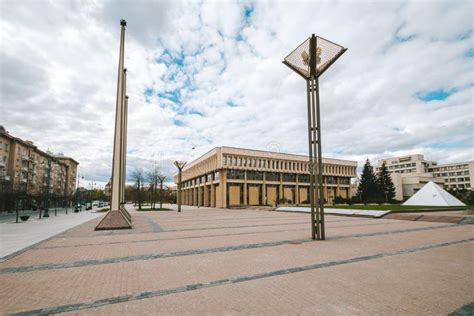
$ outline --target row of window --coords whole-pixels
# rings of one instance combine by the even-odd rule
[[[279,182],[281,176],[281,181],[286,182],[292,182],[309,183],[310,179],[309,175],[299,175],[291,173],[287,173],[267,172],[267,173],[255,171],[247,171],[247,180],[258,180],[263,181],[264,177],[266,181],[272,181]],[[214,172],[209,174],[189,180],[183,182],[183,186],[184,188],[206,183],[214,181],[219,179],[219,172]],[[338,184],[350,185],[350,177],[323,176],[323,182],[329,184]],[[226,173],[227,179],[234,180],[244,180],[246,171],[233,169],[231,170],[227,170]]]
[[[446,179],[446,182],[461,182],[470,181],[470,177],[466,177],[462,178],[462,177],[460,178],[454,178]]]
[[[223,155],[223,167],[246,167],[251,168],[272,169],[293,171],[300,172],[308,172],[309,168],[309,162],[301,162],[280,160],[263,158],[255,158],[235,156],[231,156]],[[328,173],[351,174],[355,173],[355,167],[335,165],[331,165],[323,164],[323,172]]]
[[[200,184],[202,183],[211,182],[215,180],[219,180],[220,176],[219,172],[217,170],[216,172],[210,173],[206,175],[201,176],[190,180],[184,181],[183,182],[183,187],[187,187]]]
[[[416,172],[416,168],[413,168],[411,169],[398,170],[392,171],[395,173],[414,173]]]
[[[406,168],[411,167],[416,167],[416,163],[409,163],[405,164],[393,165],[388,166],[388,168],[389,170],[394,169]]]
[[[467,170],[465,171],[452,172],[446,173],[433,173],[434,177],[441,177],[456,176],[465,175],[469,175],[469,171]]]
[[[451,184],[446,186],[447,189],[469,189],[471,188],[470,183],[465,183],[467,184]]]
[[[430,171],[435,171],[433,172],[440,171],[446,171],[453,170],[466,169],[468,168],[468,164],[464,164],[462,165],[448,166],[444,167],[430,168]]]

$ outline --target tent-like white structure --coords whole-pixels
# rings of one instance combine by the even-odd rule
[[[430,181],[404,203],[401,205],[418,206],[416,205],[425,206],[465,206],[465,204],[436,184],[434,182]]]

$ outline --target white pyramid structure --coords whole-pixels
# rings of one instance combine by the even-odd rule
[[[425,206],[465,206],[465,204],[436,184],[434,182],[430,181],[404,203],[401,205],[418,206],[416,205]]]

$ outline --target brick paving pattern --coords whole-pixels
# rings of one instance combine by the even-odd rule
[[[474,230],[472,225],[404,220],[326,216],[327,241],[310,240],[309,214],[280,213],[267,210],[238,209],[232,210],[184,207],[182,212],[132,212],[133,230],[93,231],[100,217],[43,242],[23,253],[0,264],[0,313],[5,314],[22,313],[28,315],[63,313],[87,315],[136,314],[418,314],[462,315],[473,308],[474,296]]]

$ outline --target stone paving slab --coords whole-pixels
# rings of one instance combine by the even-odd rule
[[[319,312],[328,314],[430,314],[437,310],[445,314],[474,301],[472,293],[464,290],[474,286],[472,272],[474,233],[470,225],[327,216],[327,230],[329,239],[325,241],[311,241],[309,224],[289,223],[309,220],[308,214],[296,214],[262,211],[183,208],[183,212],[158,212],[134,213],[134,233],[95,234],[91,221],[55,237],[15,258],[0,264],[0,313],[12,313],[26,311],[36,314],[79,310],[79,314],[241,314],[314,314]],[[51,265],[51,269],[36,265],[34,262]],[[432,284],[443,284],[443,288],[431,288]],[[76,265],[86,258],[90,261]],[[430,278],[436,278],[435,282],[429,282]],[[427,297],[421,295],[423,288]]]
[[[470,258],[466,254],[453,260],[449,259],[452,255],[461,251],[463,246],[452,246],[403,256],[383,258],[351,264],[347,266],[335,266],[235,284],[228,284],[142,300],[136,300],[67,314],[72,315],[91,315],[124,314],[142,315],[152,311],[163,314],[221,314],[324,315],[354,314],[401,315],[444,315],[456,309],[473,298],[469,288],[473,283],[461,277],[462,273],[470,273],[465,265],[460,273],[454,272],[456,266],[461,265]],[[446,295],[446,287],[452,288],[455,296]],[[440,297],[436,302],[432,301],[432,297]],[[386,271],[386,266],[395,267]],[[445,273],[450,267],[452,273]]]
[[[102,216],[104,214],[90,211],[86,211],[75,213],[71,211],[67,214],[58,214],[58,216],[54,216],[54,212],[50,213],[50,217],[41,219],[34,217],[25,222],[6,222],[0,223],[0,262],[6,260],[9,256],[35,244],[72,228],[76,226]]]
[[[154,239],[149,239],[118,242],[114,244],[105,244],[74,245],[74,251],[65,251],[59,247],[51,248],[36,248],[4,263],[3,267],[9,267],[49,263],[54,256],[56,262],[61,263],[83,260],[102,259],[129,256],[137,256],[152,253],[158,253],[187,250],[242,245],[250,245],[256,242],[258,237],[258,243],[269,243],[283,241],[287,242],[294,241],[307,240],[303,229],[299,227],[283,227],[285,231],[256,231],[239,235],[239,230],[225,233],[224,236],[193,238],[189,236],[181,237],[179,231],[171,236],[167,234],[154,234]],[[372,234],[382,232],[397,232],[401,230],[409,229],[411,225],[396,221],[383,221],[374,220],[359,222],[327,222],[327,228],[332,230],[327,239],[337,238],[352,235]],[[437,227],[432,225],[416,226],[430,228]],[[166,235],[166,238],[158,237],[161,235]],[[345,233],[350,228],[350,234]]]

